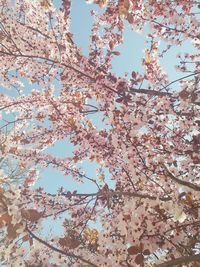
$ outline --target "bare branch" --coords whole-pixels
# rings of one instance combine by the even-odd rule
[[[200,260],[200,254],[196,254],[196,255],[185,256],[178,258],[175,259],[161,264],[155,265],[155,267],[170,267],[175,266],[179,264],[186,264],[192,262],[199,262]]]

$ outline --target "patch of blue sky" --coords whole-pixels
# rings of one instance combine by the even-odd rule
[[[75,43],[79,45],[84,55],[88,55],[89,53],[90,36],[92,27],[94,20],[92,16],[91,15],[91,11],[94,10],[100,13],[104,11],[97,6],[99,5],[90,5],[85,3],[85,1],[72,1],[71,14],[71,27],[70,29],[73,34],[73,38]]]
[[[116,46],[116,50],[120,52],[120,56],[117,57],[117,56],[113,58],[112,63],[113,69],[112,69],[117,75],[121,75],[124,76],[126,72],[130,75],[133,71],[141,73],[145,73],[144,72],[141,62],[141,58],[145,56],[144,55],[143,50],[144,50],[146,45],[145,42],[146,41],[145,37],[142,33],[134,32],[132,30],[129,24],[125,22],[124,43],[117,47]]]

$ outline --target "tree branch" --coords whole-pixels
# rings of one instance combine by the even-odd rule
[[[21,57],[28,58],[45,60],[50,62],[72,70],[87,78],[92,82],[95,83],[96,81],[95,77],[91,76],[91,75],[84,72],[77,68],[72,66],[73,65],[68,65],[64,63],[61,63],[53,59],[47,58],[43,56],[29,55],[19,54],[15,54],[4,51],[0,51],[0,53],[5,55],[17,57]],[[172,93],[159,91],[148,89],[141,88],[141,89],[130,88],[132,93],[137,93],[149,95],[154,96],[173,96],[173,94]],[[189,75],[185,76],[173,81],[166,85],[163,89],[167,88],[169,86],[174,83],[189,77],[194,76],[199,74],[200,72],[196,72]],[[104,83],[103,86],[108,89],[108,90],[113,92],[120,96],[124,96],[122,94]]]
[[[166,171],[170,178],[176,182],[180,184],[188,187],[196,191],[200,191],[200,186],[199,186],[196,184],[194,184],[190,182],[181,180],[182,179],[179,179],[172,174],[167,168],[164,164],[164,166]]]
[[[27,232],[31,235],[30,236],[41,243],[54,251],[55,251],[63,255],[77,259],[82,261],[83,262],[88,264],[93,267],[98,267],[97,265],[92,263],[89,261],[85,259],[80,256],[73,254],[75,253],[70,253],[62,250],[58,248],[51,245],[34,234],[30,229],[26,227]]]
[[[196,255],[185,256],[178,258],[175,259],[161,264],[155,265],[155,267],[170,267],[180,264],[186,264],[192,262],[199,262],[200,260],[200,254],[196,254]]]
[[[152,196],[148,194],[143,194],[134,192],[114,191],[110,190],[107,192],[102,192],[100,191],[96,193],[77,193],[73,194],[73,193],[69,196],[85,197],[89,197],[94,196],[99,197],[103,196],[108,197],[118,196],[131,197],[136,197],[146,199],[156,200],[157,198],[156,196]],[[171,197],[160,197],[159,200],[164,201],[168,201],[172,199]],[[61,195],[68,196],[67,193],[64,193]]]

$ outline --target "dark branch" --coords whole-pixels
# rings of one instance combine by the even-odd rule
[[[51,245],[34,234],[31,230],[26,227],[27,232],[29,233],[31,237],[38,241],[52,250],[57,252],[63,255],[77,259],[94,267],[98,267],[97,265],[92,263],[89,261],[85,259],[80,256],[73,254],[75,253],[70,253],[62,250],[58,248]]]
[[[169,171],[165,165],[164,166],[166,171],[170,178],[176,182],[180,184],[188,187],[196,191],[200,191],[200,186],[199,186],[196,184],[190,183],[192,182],[184,181],[176,177]]]
[[[200,260],[200,254],[195,254],[197,255],[185,256],[178,258],[175,259],[161,264],[155,265],[155,267],[170,267],[180,264],[186,264],[192,262],[199,262]]]

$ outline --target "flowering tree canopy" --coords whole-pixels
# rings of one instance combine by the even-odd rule
[[[199,152],[200,136],[198,129],[200,123],[199,112],[200,100],[198,96],[199,90],[200,64],[198,50],[200,46],[199,23],[197,18],[199,9],[198,1],[176,0],[101,0],[85,1],[85,5],[89,4],[101,12],[92,11],[94,23],[91,32],[89,54],[85,55],[74,41],[70,28],[71,0],[60,1],[60,8],[50,0],[0,0],[0,82],[2,88],[8,88],[0,96],[1,121],[0,126],[0,157],[2,161],[11,162],[16,166],[15,172],[9,171],[9,164],[1,165],[0,180],[0,258],[3,266],[70,266],[74,267],[89,266],[104,267],[117,266],[185,266],[198,267],[200,260],[200,205]],[[124,29],[128,23],[133,31],[139,31],[146,35],[146,48],[141,63],[144,70],[141,74],[135,70],[123,76],[116,75],[112,70],[114,58],[121,55],[117,48],[124,43]],[[40,172],[48,167],[55,168],[67,177],[66,184],[51,194],[43,187],[34,186],[40,176]],[[191,53],[178,54],[179,64],[175,67],[181,76],[171,81],[166,70],[162,68],[160,61],[177,46],[182,46],[186,42],[192,46]],[[57,142],[66,140],[74,146],[73,154],[62,157],[55,156],[47,151]],[[98,172],[95,178],[87,176],[80,164],[83,161],[98,164]],[[70,191],[67,186],[73,181],[78,184],[90,183],[87,192],[78,190]],[[49,235],[45,234],[45,225],[49,219],[55,227],[62,227],[62,233],[53,232]],[[101,121],[103,128],[95,124],[95,118]],[[166,46],[163,50],[159,45],[160,41]],[[58,226],[61,217],[63,226]]]

